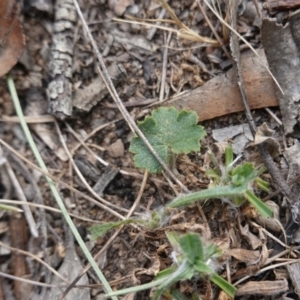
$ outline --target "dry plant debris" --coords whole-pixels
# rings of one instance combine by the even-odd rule
[[[11,68],[15,65],[21,56],[24,50],[25,42],[25,37],[24,37],[21,23],[19,19],[19,14],[21,10],[20,4],[13,0],[1,0],[0,3],[0,76],[2,76],[9,72]]]
[[[110,93],[97,69],[97,60],[73,8],[73,1],[69,1],[67,11],[63,7],[67,1],[57,1],[54,11],[50,0],[29,0],[21,14],[27,41],[26,50],[27,56],[12,71],[24,110],[40,152],[54,177],[63,181],[58,186],[61,194],[92,254],[98,254],[97,261],[114,290],[151,283],[160,271],[168,269],[174,262],[174,245],[165,236],[175,231],[182,237],[188,232],[199,233],[205,245],[215,244],[224,254],[214,261],[215,271],[237,287],[236,299],[258,299],[297,298],[299,276],[298,271],[299,240],[281,236],[289,219],[293,220],[287,199],[281,193],[273,194],[272,201],[265,202],[274,212],[274,218],[263,218],[247,203],[235,208],[227,199],[203,202],[172,211],[162,217],[159,209],[181,194],[181,188],[162,175],[143,175],[134,167],[128,144],[133,136],[111,98]],[[225,148],[233,142],[239,159],[236,163],[244,163],[246,158],[258,166],[264,162],[259,156],[254,144],[267,141],[276,154],[275,161],[287,183],[294,180],[300,173],[299,145],[297,141],[299,88],[297,67],[299,59],[298,38],[299,1],[239,1],[236,30],[255,48],[263,61],[267,62],[286,94],[281,96],[272,79],[257,57],[242,42],[238,42],[241,53],[241,69],[250,109],[272,107],[276,116],[283,119],[284,134],[275,119],[262,110],[253,111],[253,120],[259,125],[267,123],[271,130],[264,127],[246,149],[244,145],[250,138],[241,100],[236,72],[233,68],[228,45],[230,32],[208,8],[206,1],[179,0],[161,1],[80,1],[80,6],[119,95],[134,120],[139,121],[151,113],[153,107],[165,106],[196,111],[199,120],[207,133],[200,150],[189,154],[179,154],[171,168],[179,179],[191,192],[203,190],[215,183],[216,177],[206,176],[215,161],[222,172]],[[69,299],[102,299],[104,290],[91,269],[79,281],[82,269],[86,261],[76,243],[68,237],[69,231],[65,230],[61,215],[54,211],[29,206],[36,223],[39,237],[35,238],[30,223],[18,213],[0,210],[0,259],[1,266],[0,297],[7,298],[13,294],[16,299],[55,299],[64,292]],[[17,193],[5,167],[0,166],[0,198],[10,200],[24,197],[33,204],[56,205],[40,172],[12,159],[8,153],[4,152],[23,194]],[[0,0],[0,9],[0,22],[0,75],[5,75],[19,59],[24,47],[24,39],[15,2]],[[34,161],[23,133],[14,117],[15,113],[3,79],[0,83],[0,137],[30,161]],[[175,283],[163,293],[162,299],[229,299],[226,294],[204,278],[194,278]],[[61,136],[72,153],[72,157],[86,180],[80,179],[59,140],[57,128],[47,113],[47,86],[51,113],[63,119],[69,117],[68,123],[58,123]],[[85,219],[106,224],[111,230],[94,241],[90,240],[88,230],[93,223]],[[79,290],[71,284],[69,295],[66,289],[46,286],[64,282],[55,270],[68,281],[87,284],[89,288]],[[224,20],[228,21],[231,1],[212,1]],[[153,289],[130,293],[125,299],[152,299]],[[273,191],[278,189],[271,175],[267,172],[262,175],[262,180],[269,182]],[[255,183],[251,189],[262,199],[268,194]],[[99,202],[86,200],[87,190],[98,193]],[[6,278],[6,274],[17,276],[32,280],[34,284]],[[146,227],[127,219],[131,214],[133,219],[146,221],[152,226]],[[297,180],[291,187],[292,193],[298,196],[300,189]],[[18,253],[14,248],[28,250],[33,256],[25,259],[26,252]],[[68,190],[63,183],[68,183],[83,193]],[[43,260],[47,264],[42,266],[36,258]],[[237,134],[244,140],[238,144]],[[14,247],[7,250],[2,244]],[[115,21],[117,17],[124,22]]]

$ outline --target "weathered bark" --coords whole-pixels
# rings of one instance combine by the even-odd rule
[[[299,104],[300,98],[300,29],[300,11],[290,14],[285,25],[281,24],[278,24],[276,18],[264,17],[261,32],[262,30],[262,41],[271,71],[278,81],[284,93],[283,95],[280,90],[276,87],[276,93],[279,103],[281,111],[285,133],[288,135],[300,136],[300,129],[299,125],[300,119],[300,108]]]

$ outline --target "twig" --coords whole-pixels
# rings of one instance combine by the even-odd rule
[[[5,164],[5,165],[7,172],[9,175],[13,185],[15,191],[20,201],[27,202],[27,201],[21,186],[9,162],[7,160]],[[39,236],[36,223],[34,219],[31,211],[28,206],[24,205],[22,207],[24,211],[24,214],[28,224],[31,233],[34,238],[40,237]]]
[[[187,188],[182,184],[156,152],[152,146],[149,142],[145,137],[141,130],[137,126],[122,102],[113,84],[103,60],[102,56],[92,35],[84,18],[80,8],[78,4],[77,0],[73,0],[79,16],[81,20],[83,26],[89,38],[96,56],[101,67],[100,73],[110,92],[112,97],[118,106],[121,113],[128,124],[132,131],[140,137],[154,157],[156,158],[166,172],[181,188],[181,189],[187,193],[189,192]]]
[[[240,61],[240,52],[238,36],[235,31],[237,20],[237,2],[232,0],[231,0],[229,5],[231,5],[231,24],[230,28],[232,31],[230,45],[235,66],[236,66],[238,77],[238,84],[242,98],[243,104],[245,109],[246,117],[247,117],[252,134],[255,136],[256,130],[256,126],[251,112],[248,104],[247,97],[244,86],[244,82],[242,72]],[[258,144],[257,147],[264,162],[275,183],[279,186],[284,195],[293,203],[295,202],[295,197],[292,192],[290,188],[287,184],[281,173],[276,166],[271,156],[262,144]]]
[[[171,35],[173,34],[169,33],[167,39],[165,40],[165,44],[163,52],[163,60],[162,69],[161,80],[161,84],[159,98],[159,102],[162,102],[164,98],[165,85],[167,69],[168,53],[168,45],[170,41],[171,37]]]
[[[16,200],[8,199],[0,199],[0,203],[4,203],[18,205],[26,205],[39,208],[44,208],[42,209],[52,211],[54,212],[59,213],[61,214],[62,212],[60,210],[53,207],[47,206],[45,205],[28,202],[27,201],[25,202]],[[101,223],[100,221],[91,219],[85,217],[79,216],[75,214],[71,213],[69,213],[69,215],[80,220],[87,222],[97,223],[97,224]]]

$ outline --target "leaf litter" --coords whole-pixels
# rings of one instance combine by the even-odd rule
[[[106,277],[115,282],[117,289],[132,286],[133,282],[125,277],[134,273],[142,284],[153,280],[154,273],[148,272],[136,275],[133,271],[139,268],[149,269],[151,264],[148,256],[156,256],[160,263],[162,269],[171,266],[171,248],[163,232],[175,229],[181,233],[191,231],[206,236],[204,222],[208,224],[212,236],[210,242],[216,243],[224,252],[232,250],[238,253],[232,258],[220,257],[219,272],[223,277],[232,278],[233,284],[247,275],[258,272],[269,255],[265,248],[272,249],[275,242],[263,232],[267,222],[256,220],[261,227],[250,222],[253,216],[248,212],[243,215],[226,203],[216,200],[201,204],[202,215],[194,205],[175,212],[162,221],[160,230],[146,230],[127,225],[114,241],[108,251],[103,269]],[[137,24],[128,25],[107,21],[116,14],[106,5],[93,2],[88,4],[80,3],[101,50],[107,53],[105,58],[108,64],[115,61],[122,64],[128,75],[117,84],[117,90],[123,100],[133,103],[138,100],[154,99],[159,97],[157,80],[160,76],[163,63],[158,48],[164,46],[163,32],[158,29],[149,42],[141,41],[141,36],[147,36],[151,29]],[[209,99],[216,95],[221,100],[226,86],[224,78],[221,87],[215,86],[207,96],[207,102],[200,103],[203,93],[209,82],[224,72],[222,65],[230,65],[225,55],[217,48],[206,45],[196,49],[194,43],[171,37],[167,69],[167,83],[171,91],[170,105],[180,108],[191,109],[189,100],[194,98],[194,108],[200,117],[208,109]],[[175,166],[183,183],[192,191],[207,187],[211,181],[206,177],[204,160],[206,151],[214,143],[210,134],[213,130],[245,123],[246,119],[243,114],[227,115],[242,109],[234,110],[230,109],[239,105],[237,100],[233,105],[221,106],[220,102],[213,102],[211,112],[201,119],[211,119],[202,123],[208,136],[201,142],[201,148],[189,155],[183,154],[179,155]],[[24,28],[28,43],[28,51],[33,61],[30,70],[18,65],[13,71],[20,96],[25,95],[29,87],[42,87],[48,75],[47,63],[49,56],[45,50],[50,43],[52,20],[48,15],[41,21],[39,9],[32,14],[25,14]],[[128,151],[129,145],[132,135],[124,122],[118,120],[88,139],[88,143],[92,150],[105,161],[131,174],[139,174],[132,162],[132,156]],[[73,90],[83,91],[95,82],[99,76],[95,68],[95,60],[91,48],[86,41],[85,33],[79,28],[75,38],[73,74]],[[120,112],[111,106],[110,96],[105,96],[100,103],[91,92],[89,96],[96,105],[83,115],[78,115],[69,122],[82,139],[98,126],[120,119]],[[175,198],[175,194],[170,186],[161,175],[152,175],[146,185],[140,205],[136,212],[145,216],[154,209]],[[140,186],[141,174],[133,176],[119,174],[108,186],[103,196],[119,207],[130,208]],[[169,5],[181,22],[200,35],[210,30],[203,17],[190,1],[171,1]],[[66,199],[71,199],[70,208],[71,212],[109,223],[118,221],[108,213],[102,211],[80,198],[75,198],[65,189],[60,190]],[[261,91],[257,95],[259,107],[278,105],[274,93],[274,86],[260,71],[254,75],[247,75],[254,91]],[[68,183],[73,179],[77,188],[85,190],[76,175],[70,175],[67,171],[67,164],[56,158],[50,144],[46,147],[44,143],[37,137],[38,144],[52,172]],[[29,159],[33,160],[27,149],[18,125],[6,122],[1,124],[0,136],[10,143]],[[195,295],[204,297],[209,295],[213,298],[222,297],[217,290],[206,284],[204,280],[194,280],[185,284],[177,284],[174,288],[181,289],[189,297]],[[47,243],[50,258],[54,257],[54,246],[63,236],[61,217],[54,213],[47,212],[49,227]],[[285,279],[273,282],[277,287],[276,292],[263,280],[258,287],[250,280],[250,286],[245,284],[245,290],[239,288],[241,294],[246,294],[254,287],[264,299],[270,299],[272,293],[285,293],[288,284],[291,289],[291,283]],[[180,78],[179,74],[186,74],[187,70],[196,70],[195,65],[177,49],[186,49],[182,52],[191,53],[205,64],[206,69],[198,68],[199,77],[205,83],[198,88],[200,80],[189,75],[187,80]],[[125,15],[135,10],[137,19],[143,15],[158,21],[157,16],[161,15],[161,7],[151,0],[151,5],[156,8],[148,12],[142,3],[136,4],[137,10],[126,7]],[[4,83],[0,87],[1,96],[0,100],[1,118],[5,115],[14,115]],[[257,28],[245,18],[243,25],[243,32],[254,46],[258,46]],[[104,166],[99,165],[97,158],[84,148],[80,148],[75,155],[85,158],[101,172],[105,172]],[[261,254],[261,264],[252,268],[244,268],[245,259],[240,255],[249,251],[249,244],[253,252],[248,258],[251,263],[258,257],[257,252]],[[111,234],[110,231],[92,243],[86,239],[94,253],[105,245]],[[151,81],[146,80],[142,63],[146,58],[150,61],[156,74]],[[110,147],[119,140],[124,146],[124,156],[110,154]],[[129,109],[133,117],[150,114],[150,109],[139,106]],[[259,123],[270,122],[270,118],[266,112],[256,111],[253,116]],[[60,125],[70,148],[78,144],[62,123]],[[47,204],[54,205],[46,186],[42,180],[40,185]],[[136,293],[136,299],[149,299],[149,291]],[[278,195],[273,200],[279,205],[281,210],[289,211],[281,205],[283,196]],[[291,173],[287,167],[281,171],[287,173],[291,179],[298,173],[296,167]],[[90,292],[93,299],[101,294],[101,287]],[[206,8],[205,13],[215,23],[213,15]],[[291,146],[294,142],[290,136],[284,142]],[[77,225],[86,229],[91,225],[83,222]],[[266,271],[265,276],[272,279],[272,271]],[[288,159],[290,165],[294,165],[292,153]],[[110,34],[118,31],[118,34],[109,41]],[[77,251],[80,261],[85,262],[79,251]],[[179,76],[173,76],[177,66]],[[260,191],[260,197],[266,196],[266,192]],[[133,42],[135,37],[139,37],[137,45]],[[89,279],[93,282],[93,274],[89,273]],[[24,97],[26,102],[31,102],[30,97]],[[31,278],[40,279],[31,272]],[[35,211],[34,216],[39,218],[39,212]],[[277,230],[267,229],[276,235]],[[260,90],[262,82],[266,89]],[[185,91],[185,95],[180,96],[180,91]],[[8,219],[4,217],[3,222],[8,223]],[[174,28],[172,23],[165,25]],[[280,220],[284,222],[283,212]],[[69,269],[71,263],[65,262]],[[175,185],[176,192],[181,190]],[[247,67],[251,72],[255,68]],[[165,19],[170,18],[167,12]],[[218,34],[223,35],[218,28]],[[266,173],[264,179],[269,179]],[[37,38],[43,36],[42,41]]]

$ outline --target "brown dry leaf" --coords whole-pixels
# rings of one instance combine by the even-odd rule
[[[270,129],[266,123],[263,123],[262,125],[257,128],[257,131],[255,137],[255,142],[254,140],[255,145],[261,144],[264,143],[264,144],[267,148],[267,150],[273,158],[277,157],[280,153],[280,146],[279,144],[273,136],[274,135],[274,131]]]
[[[21,24],[18,18],[18,13],[20,10],[20,8],[16,1],[6,0],[0,0],[0,76],[2,76],[9,72],[11,68],[15,65],[22,54],[25,46],[25,37],[24,37]]]
[[[267,229],[276,232],[281,232],[283,229],[283,227],[280,222],[279,215],[279,207],[275,202],[271,201],[266,201],[266,204],[273,209],[273,218],[268,218],[264,217],[259,214],[255,217],[255,220],[258,224]]]
[[[112,9],[117,16],[119,16],[123,15],[123,14],[127,8],[127,7],[131,6],[135,4],[133,0],[109,0],[109,5],[110,9]]]
[[[276,281],[263,281],[257,282],[251,281],[242,286],[239,286],[237,291],[236,296],[245,295],[261,295],[265,296],[270,295],[276,295],[283,292],[288,290],[289,289],[287,280],[278,280]]]
[[[238,260],[243,262],[247,264],[248,265],[252,265],[257,264],[260,259],[261,255],[259,251],[255,251],[238,248],[239,249],[229,249],[225,251],[226,255],[228,255],[232,256]]]

